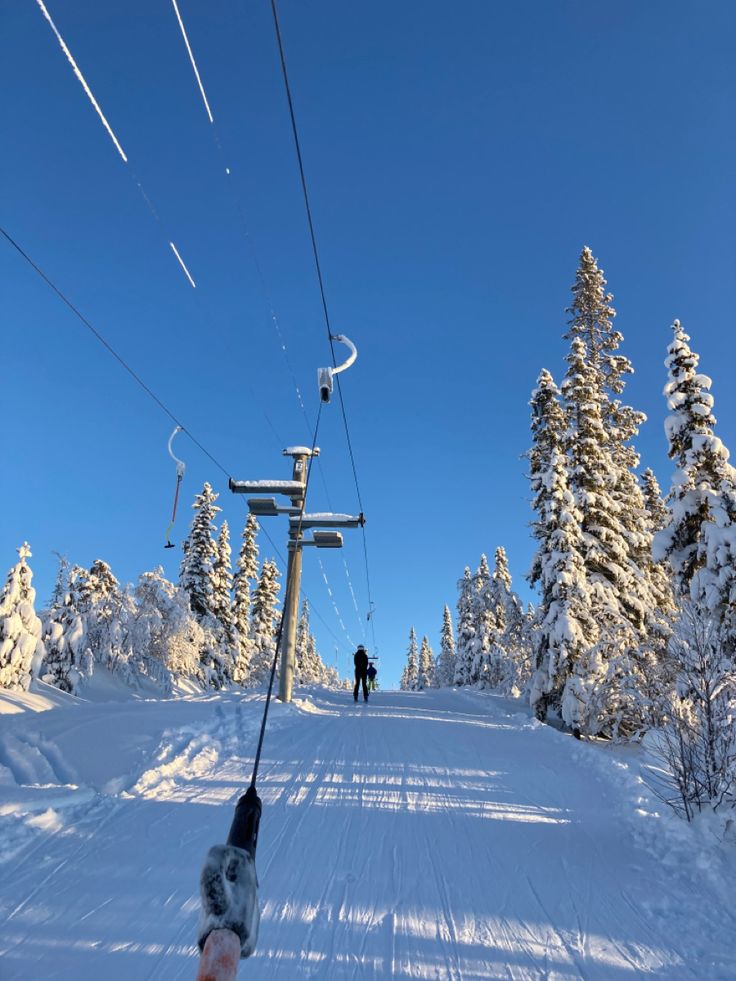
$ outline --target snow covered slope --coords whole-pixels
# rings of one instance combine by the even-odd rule
[[[578,742],[533,721],[515,704],[489,696],[443,690],[420,693],[379,692],[366,707],[343,692],[316,692],[290,706],[274,703],[258,785],[264,806],[258,857],[263,916],[258,951],[241,966],[241,978],[606,979],[736,978],[735,926],[729,857],[713,845],[699,850],[692,830],[666,815],[657,816],[636,769],[635,755]],[[0,979],[87,979],[164,981],[194,977],[199,868],[209,846],[225,839],[235,801],[248,782],[263,696],[226,694],[161,701],[20,705],[25,711],[0,716]]]

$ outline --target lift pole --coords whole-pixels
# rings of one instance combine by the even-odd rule
[[[236,481],[231,479],[228,486],[233,493],[258,493],[283,495],[290,498],[290,507],[278,507],[274,497],[250,498],[247,502],[250,512],[257,517],[289,515],[289,527],[287,581],[284,602],[284,620],[281,643],[282,650],[278,697],[285,702],[291,702],[294,676],[296,637],[302,570],[302,549],[307,546],[322,548],[340,548],[343,543],[342,534],[331,529],[361,527],[365,524],[363,515],[323,513],[310,514],[304,512],[307,487],[307,461],[320,453],[319,448],[289,447],[282,454],[293,458],[292,480]],[[312,530],[312,538],[304,540],[305,530]]]
[[[284,619],[281,664],[279,683],[279,699],[285,702],[291,702],[292,695],[295,660],[296,635],[302,570],[302,551],[301,546],[302,534],[301,521],[290,535],[288,546],[287,585],[284,603]],[[284,449],[284,454],[293,457],[293,481],[301,481],[304,485],[304,495],[291,497],[292,508],[302,514],[305,502],[307,461],[313,452],[302,447]],[[320,452],[317,448],[315,455]]]

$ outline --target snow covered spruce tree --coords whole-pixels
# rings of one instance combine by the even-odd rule
[[[43,638],[45,653],[39,676],[41,680],[71,694],[76,694],[83,675],[80,669],[84,647],[85,630],[82,616],[75,605],[73,592],[68,588],[59,595],[55,589],[53,606],[43,614]],[[65,585],[69,586],[67,574]]]
[[[497,626],[495,618],[495,609],[488,588],[492,578],[486,554],[483,553],[473,579],[473,589],[471,595],[471,608],[474,626],[474,635],[472,643],[472,659],[470,669],[470,683],[483,688],[490,684],[491,670],[490,662],[492,649],[497,638]]]
[[[126,664],[128,649],[126,634],[131,607],[108,563],[97,558],[88,570],[74,568],[70,574],[70,584],[74,591],[73,606],[80,612],[84,626],[84,647],[92,656],[94,662],[115,673],[126,674]],[[91,662],[87,657],[84,672],[87,676],[91,672]]]
[[[456,660],[456,652],[451,613],[449,607],[445,604],[443,615],[440,652],[437,663],[436,679],[438,687],[451,687],[455,682]]]
[[[249,513],[243,532],[243,539],[237,563],[234,584],[233,614],[238,637],[238,653],[233,669],[233,679],[239,684],[247,683],[252,652],[250,615],[251,611],[251,586],[258,578],[258,557],[259,551],[257,541],[258,522],[255,516]]]
[[[53,609],[63,605],[65,596],[68,591],[70,564],[69,560],[58,552],[54,552],[58,559],[58,568],[53,591],[49,605],[49,609]]]
[[[625,534],[620,518],[621,506],[612,496],[611,489],[617,478],[612,459],[603,420],[603,374],[596,367],[596,357],[590,357],[582,338],[576,337],[572,342],[568,371],[563,386],[568,416],[568,429],[565,435],[569,470],[569,484],[581,518],[582,535],[579,546],[583,566],[589,612],[597,627],[597,645],[577,659],[566,685],[561,704],[563,720],[574,729],[594,734],[600,731],[604,723],[591,703],[594,692],[606,682],[609,660],[635,646],[638,638],[634,630],[628,630],[622,597],[631,583]]]
[[[664,736],[668,763],[674,775],[683,811],[689,819],[705,805],[715,808],[725,801],[730,805],[736,800],[736,629],[736,473],[729,462],[729,452],[715,435],[711,379],[697,372],[699,359],[689,346],[689,337],[676,320],[666,362],[669,374],[665,392],[670,413],[665,423],[670,455],[677,467],[669,497],[671,519],[655,538],[655,557],[666,559],[672,569],[682,611],[669,647],[676,679],[665,708]]]
[[[28,691],[32,677],[40,667],[44,652],[41,636],[42,624],[35,611],[35,590],[32,586],[33,575],[27,561],[32,555],[29,545],[26,541],[18,550],[19,562],[11,568],[0,596],[0,688]]]
[[[278,595],[280,588],[278,580],[280,576],[278,568],[273,560],[265,560],[262,565],[261,572],[253,597],[251,624],[252,655],[249,682],[257,685],[269,677],[275,653],[276,631],[279,615],[277,611]]]
[[[434,656],[426,634],[422,639],[419,655],[416,686],[417,690],[422,690],[435,687],[435,669]]]
[[[204,483],[202,492],[196,496],[192,507],[195,512],[188,535],[183,544],[184,555],[180,570],[179,585],[188,594],[191,609],[203,631],[203,641],[200,653],[200,677],[205,685],[221,689],[231,680],[234,655],[232,642],[218,616],[222,602],[222,585],[216,587],[216,581],[221,571],[218,561],[218,544],[214,537],[216,515],[221,509],[215,503],[219,495],[215,493],[209,483]]]
[[[499,545],[494,554],[494,570],[485,587],[485,606],[489,613],[493,631],[487,663],[486,686],[511,694],[524,684],[522,640],[523,610],[520,601],[512,589],[512,581],[505,549]]]
[[[418,649],[415,628],[412,626],[410,630],[409,641],[409,645],[407,651],[407,661],[400,680],[400,689],[404,691],[413,691],[417,689],[418,675]]]
[[[308,601],[304,599],[302,605],[301,611],[297,627],[295,650],[296,663],[295,670],[295,680],[297,684],[306,685],[323,683],[325,676],[325,667],[316,650],[316,644],[310,630],[309,611]]]
[[[229,541],[229,527],[227,521],[223,521],[218,536],[216,544],[217,552],[212,571],[213,597],[213,607],[216,618],[222,628],[225,641],[230,649],[230,656],[233,661],[237,655],[239,647],[232,600],[233,578],[231,563],[231,549]]]
[[[213,568],[217,558],[217,546],[214,536],[215,527],[214,520],[221,508],[215,503],[219,495],[214,492],[210,484],[206,482],[201,493],[196,495],[192,507],[195,513],[191,524],[190,531],[182,546],[184,554],[180,568],[179,585],[188,594],[192,611],[199,620],[215,615],[213,573]]]
[[[317,650],[316,640],[310,629],[309,608],[308,600],[303,601],[297,628],[295,644],[295,683],[303,685],[327,685],[336,684],[339,680],[335,671],[326,666]]]
[[[673,572],[679,595],[689,593],[693,601],[722,620],[734,637],[729,642],[729,655],[736,649],[736,473],[729,462],[729,452],[714,432],[713,398],[710,392],[711,378],[697,372],[699,357],[689,347],[689,338],[678,321],[673,324],[674,337],[665,363],[670,373],[665,392],[670,413],[665,422],[670,457],[677,467],[669,497],[671,515],[669,523],[656,536],[655,557],[668,560]]]
[[[631,442],[645,416],[620,401],[626,375],[632,372],[631,362],[617,352],[623,337],[613,326],[614,313],[603,274],[587,246],[583,251],[575,282],[567,338],[572,342],[564,388],[566,426],[562,444],[569,461],[569,485],[581,515],[583,537],[581,551],[590,600],[590,612],[599,630],[596,646],[577,667],[568,698],[563,698],[563,716],[570,725],[583,731],[628,737],[644,730],[650,719],[651,706],[642,695],[641,682],[656,669],[663,652],[662,624],[668,612],[659,606],[667,598],[658,595],[652,581],[651,526],[640,485],[632,469],[638,465],[638,456]]]
[[[541,596],[537,611],[537,623],[535,659],[536,669],[532,679],[530,701],[538,718],[545,720],[548,708],[561,713],[563,697],[575,666],[582,661],[596,643],[598,630],[590,611],[590,598],[583,557],[582,517],[568,484],[567,459],[558,448],[551,451],[545,470],[532,470],[532,486],[536,493],[533,504],[537,517],[532,529],[538,545],[529,576],[530,583],[539,587]]]
[[[472,681],[472,668],[474,653],[476,631],[474,613],[474,584],[470,569],[466,567],[462,578],[458,583],[457,620],[457,637],[454,684],[459,686],[470,685]]]

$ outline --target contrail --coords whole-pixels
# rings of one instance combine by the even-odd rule
[[[201,79],[180,13],[176,0],[172,0],[172,2],[176,15],[185,43],[193,70],[201,93],[204,104],[210,123],[214,123],[214,121]]]
[[[179,253],[176,247],[172,241],[170,241],[169,244],[175,256],[180,264],[192,287],[196,289],[196,284],[193,279]]]
[[[123,161],[127,163],[128,159],[111,127],[94,97],[85,79],[47,10],[42,0],[36,0],[38,6],[50,25],[74,72],[113,142]]]

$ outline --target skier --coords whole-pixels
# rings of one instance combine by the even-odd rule
[[[367,653],[365,647],[360,643],[354,655],[355,675],[354,699],[357,703],[360,684],[362,684],[364,702],[367,702],[368,698],[367,675],[369,662]]]
[[[367,671],[368,683],[368,687],[369,691],[376,691],[376,682],[377,670],[371,659],[369,659],[369,665]]]

